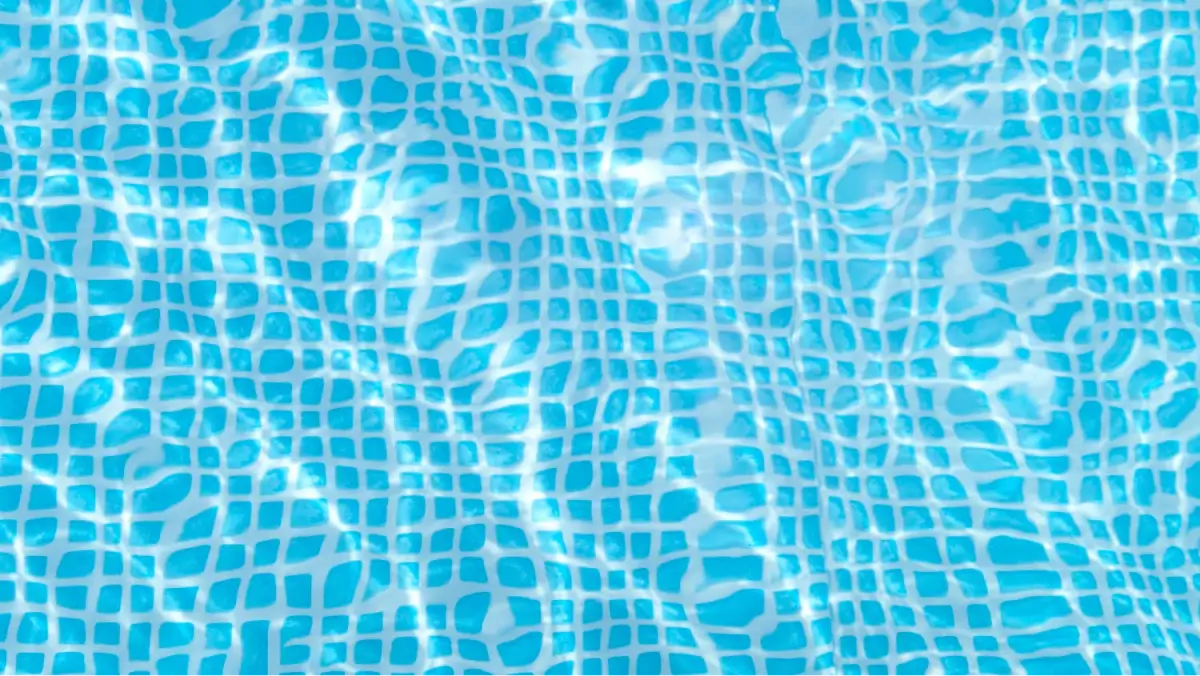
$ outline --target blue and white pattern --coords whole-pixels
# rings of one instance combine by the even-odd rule
[[[1200,303],[1195,2],[740,0],[0,0],[0,673],[1195,673],[1200,652],[1200,431],[1195,355]]]

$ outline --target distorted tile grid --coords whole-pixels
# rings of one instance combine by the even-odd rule
[[[1200,315],[1194,46],[1200,5],[992,0],[929,3],[774,0],[480,0],[0,0],[0,670],[4,673],[1196,673],[1200,603],[1200,470],[1194,335]]]

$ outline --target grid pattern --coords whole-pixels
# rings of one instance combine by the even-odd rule
[[[915,3],[600,0],[473,4],[379,0],[0,0],[0,609],[2,673],[396,673],[1196,673],[1200,596],[1193,499],[1200,498],[1194,352],[1200,285],[1196,216],[1195,7],[1003,0]]]
[[[804,66],[806,88],[789,99],[780,146],[784,167],[799,185],[801,316],[795,349],[814,422],[829,562],[836,662],[844,673],[1195,673],[1199,645],[1195,498],[1200,497],[1196,404],[1196,204],[1195,3],[994,2],[860,3],[819,1],[780,23],[798,27],[790,36]],[[820,18],[800,26],[806,10]]]
[[[300,673],[320,671],[793,672],[831,665],[814,461],[790,357],[795,232],[789,188],[781,181],[764,103],[769,90],[800,75],[769,6],[689,8],[600,2],[500,7],[335,2],[91,3],[20,4],[12,48],[28,52],[24,75],[9,81],[12,115],[6,126],[17,190],[6,194],[3,262],[13,264],[3,307],[4,510],[7,516],[5,669],[21,672]]]

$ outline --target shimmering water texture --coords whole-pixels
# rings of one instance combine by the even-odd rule
[[[1062,673],[1195,673],[1200,646],[1200,462],[1196,345],[1200,308],[1195,36],[1200,3],[785,0],[562,0],[530,5],[521,0],[0,0],[0,669],[5,673]]]

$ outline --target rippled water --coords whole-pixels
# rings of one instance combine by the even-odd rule
[[[1195,352],[1200,293],[1195,36],[1200,4],[962,0],[951,2],[562,0],[558,2],[355,0],[0,0],[0,588],[0,669],[5,673],[1196,673],[1200,472]]]

